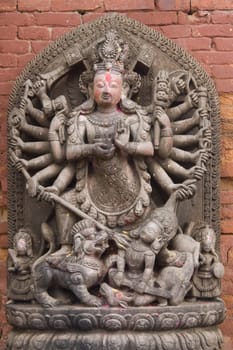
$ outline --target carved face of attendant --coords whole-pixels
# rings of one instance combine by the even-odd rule
[[[17,255],[20,256],[26,256],[27,254],[27,243],[25,239],[22,238],[20,239],[16,242]]]
[[[122,76],[120,73],[107,71],[100,71],[102,72],[97,72],[94,79],[94,99],[99,107],[106,108],[115,108],[119,102],[121,98],[123,81],[122,80]]]
[[[206,227],[202,234],[201,246],[201,250],[206,253],[210,253],[209,252],[214,250],[215,242],[215,234],[213,230],[211,228],[207,227]]]

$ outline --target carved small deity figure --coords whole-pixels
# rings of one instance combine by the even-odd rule
[[[209,225],[204,222],[199,222],[194,225],[191,233],[193,238],[198,242],[200,242],[200,249],[199,266],[196,270],[192,278],[192,288],[190,293],[193,297],[200,298],[215,298],[220,296],[220,280],[223,276],[224,272],[224,268],[223,264],[219,260],[219,258],[215,250],[216,238],[215,232]]]
[[[156,280],[154,271],[156,258],[159,252],[163,249],[165,249],[167,241],[175,234],[176,230],[174,230],[175,223],[165,230],[162,222],[153,217],[153,212],[149,219],[135,231],[130,232],[130,236],[134,238],[130,246],[124,250],[119,249],[117,259],[117,269],[113,268],[109,270],[109,281],[111,286],[123,288],[123,295],[122,300],[127,301],[132,301],[134,305],[146,305],[151,303],[161,297],[167,299],[171,296],[167,288],[162,289]],[[166,258],[169,258],[170,252],[166,249]],[[134,296],[127,294],[127,291],[133,292]],[[158,213],[162,211],[157,208]]]
[[[130,246],[127,250],[118,250],[117,270],[112,269],[109,273],[110,277],[115,285],[119,287],[125,286],[139,293],[143,294],[146,290],[146,288],[151,281],[153,276],[153,271],[156,255],[163,245],[163,228],[159,222],[150,222],[141,229],[139,238],[133,240]]]
[[[61,300],[56,299],[49,295],[47,291],[52,282],[58,286],[73,292],[80,302],[90,306],[100,306],[102,303],[100,299],[89,292],[90,288],[100,284],[107,272],[108,268],[108,264],[112,264],[111,259],[107,262],[101,259],[102,255],[108,247],[108,234],[103,231],[97,231],[94,223],[87,219],[76,223],[72,229],[72,234],[74,243],[72,252],[66,256],[57,254],[53,255],[51,249],[47,254],[36,261],[33,267],[33,278],[35,293],[35,297],[38,302],[45,307],[52,307],[61,303]],[[44,223],[41,230],[50,231],[52,237],[53,233],[48,225]],[[45,231],[44,235],[49,236]],[[49,243],[54,246],[52,242]]]
[[[33,298],[31,288],[32,281],[31,280],[31,265],[33,261],[32,240],[31,236],[27,229],[21,228],[14,237],[13,242],[13,249],[8,249],[9,255],[9,265],[8,270],[11,274],[10,283],[8,294],[8,298],[15,300],[29,300]]]

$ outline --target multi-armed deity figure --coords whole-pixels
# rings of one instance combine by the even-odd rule
[[[224,317],[224,305],[218,300],[223,267],[219,260],[216,236],[217,230],[217,166],[214,158],[217,151],[217,99],[211,83],[198,65],[190,58],[180,58],[176,46],[151,30],[115,14],[68,34],[34,61],[18,83],[8,121],[10,190],[9,222],[10,240],[8,271],[9,287],[8,320],[15,327],[9,341],[9,350],[21,349],[112,349],[196,349],[221,350],[221,337],[216,326]]]
[[[56,233],[57,243],[51,251],[34,264],[33,276],[36,287],[36,300],[47,305],[48,296],[43,300],[44,291],[38,296],[38,285],[35,271],[41,271],[42,267],[54,263],[58,271],[62,269],[58,262],[63,261],[68,254],[77,255],[77,251],[72,247],[74,242],[73,227],[82,218],[92,220],[95,225],[107,233],[110,247],[104,254],[111,260],[111,264],[107,263],[109,271],[102,271],[99,286],[104,280],[104,276],[109,276],[109,286],[105,283],[100,290],[116,288],[135,293],[131,300],[136,305],[143,305],[155,301],[172,300],[175,296],[168,292],[165,281],[167,272],[162,270],[170,267],[174,277],[182,276],[180,283],[185,284],[184,292],[178,302],[182,301],[191,286],[191,278],[195,265],[192,258],[188,258],[189,251],[169,250],[169,243],[179,230],[176,211],[180,201],[190,198],[195,194],[196,184],[205,172],[211,144],[211,133],[207,102],[207,91],[196,83],[192,76],[181,71],[170,73],[164,70],[159,71],[154,80],[151,96],[151,104],[143,107],[137,104],[133,98],[139,90],[141,79],[140,75],[128,67],[128,46],[114,31],[110,31],[94,48],[89,63],[89,68],[81,73],[79,80],[80,91],[85,95],[86,101],[71,109],[69,96],[61,95],[52,99],[46,81],[46,77],[42,75],[36,82],[28,81],[19,108],[11,114],[11,158],[16,167],[25,175],[29,195],[38,199],[55,203]],[[161,208],[157,208],[158,204],[153,187],[161,189],[164,199]],[[79,267],[83,264],[82,257],[88,252],[82,251],[77,263]],[[188,275],[180,272],[188,265]],[[82,296],[81,301],[90,300]],[[54,76],[52,70],[48,76]],[[103,259],[99,254],[98,260]]]

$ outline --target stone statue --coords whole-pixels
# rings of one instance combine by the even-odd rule
[[[222,278],[224,273],[224,268],[223,264],[219,260],[219,258],[215,250],[216,236],[214,231],[209,225],[204,222],[198,222],[193,225],[191,233],[192,236],[196,241],[200,243],[200,248],[199,265],[196,269],[192,277],[192,288],[190,293],[193,297],[200,298],[214,298],[219,297],[221,293],[220,288],[220,278]]]
[[[8,292],[8,298],[15,300],[29,300],[33,299],[31,288],[32,283],[31,278],[31,266],[36,257],[33,257],[32,243],[32,239],[30,234],[26,228],[21,228],[14,237],[13,248],[8,250],[9,254],[9,265],[8,270],[11,275],[11,281]]]
[[[216,113],[217,103],[204,72],[200,76],[191,59],[182,69],[176,53],[165,40],[169,54],[166,60],[161,37],[151,40],[143,28],[132,31],[133,23],[126,27],[127,18],[111,14],[111,22],[107,18],[96,22],[97,31],[87,25],[87,35],[80,32],[56,54],[56,49],[43,67],[28,75],[17,90],[17,98],[9,113],[9,162],[11,187],[10,195],[15,211],[10,206],[10,230],[14,244],[9,250],[9,272],[10,276],[8,318],[17,327],[34,329],[23,339],[22,348],[32,349],[38,339],[40,348],[86,348],[90,349],[131,348],[185,349],[196,339],[200,342],[210,337],[216,345],[220,338],[214,329],[214,336],[210,336],[209,326],[215,326],[223,313],[222,303],[215,298],[220,295],[219,282],[224,269],[217,255],[216,235],[209,225],[217,226],[210,191],[216,189],[214,177],[217,171],[210,154],[216,152]],[[216,323],[199,317],[202,307],[198,300],[207,298],[208,302],[207,311],[211,314],[211,301],[219,311]],[[16,349],[21,339],[16,331],[9,341],[9,349]],[[193,326],[198,328],[188,334],[175,330],[178,324],[185,329]],[[193,221],[195,229],[188,232],[184,229],[186,221]],[[192,306],[186,305],[185,300],[193,296]],[[198,228],[200,219],[205,221],[204,228]],[[27,302],[25,309],[21,309],[20,302]],[[27,225],[33,229],[31,235],[26,230]],[[172,330],[171,336],[167,336],[165,329]],[[45,331],[39,339],[38,329]],[[155,335],[152,330],[164,331]],[[119,331],[119,336],[114,336],[113,331]],[[66,340],[63,332],[68,329]]]

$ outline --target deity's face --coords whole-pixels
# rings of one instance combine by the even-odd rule
[[[97,73],[96,74],[94,80],[94,99],[96,102],[98,106],[107,107],[112,107],[116,106],[119,102],[121,98],[123,80],[122,82],[122,75],[116,72],[102,71]]]

